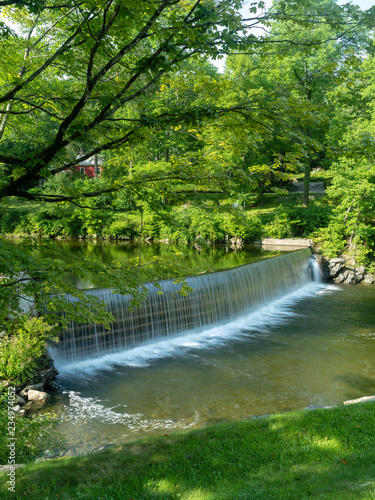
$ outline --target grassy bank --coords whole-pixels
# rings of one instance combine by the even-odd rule
[[[304,411],[221,425],[134,442],[82,457],[59,459],[29,465],[16,473],[16,498],[49,499],[96,499],[147,500],[182,499],[187,500],[246,499],[301,499],[308,498],[335,499],[375,499],[375,454],[374,447],[375,425],[375,404],[368,403],[325,410]],[[0,498],[15,498],[8,491],[7,477],[4,473],[0,475]]]

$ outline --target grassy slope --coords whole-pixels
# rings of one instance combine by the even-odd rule
[[[173,434],[126,444],[82,457],[55,460],[29,465],[16,473],[17,498],[25,497],[33,499],[102,499],[141,500],[182,499],[186,500],[241,499],[303,499],[307,498],[336,499],[375,499],[375,462],[374,458],[375,404],[367,404],[337,407],[333,409],[296,412],[265,418],[220,425],[199,430]],[[0,495],[2,499],[15,498],[7,493],[6,474],[0,474]]]

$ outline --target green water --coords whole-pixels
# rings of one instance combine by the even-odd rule
[[[127,241],[89,240],[68,239],[70,240],[55,240],[56,245],[64,251],[73,253],[78,256],[82,253],[86,257],[95,257],[108,264],[117,261],[125,264],[134,259],[141,258],[143,262],[150,262],[153,257],[159,257],[162,262],[178,252],[179,258],[183,266],[188,268],[186,273],[191,275],[201,272],[233,268],[239,266],[262,259],[275,256],[285,252],[285,250],[265,250],[258,246],[246,245],[239,247],[227,245],[219,245],[202,247],[191,245],[180,245],[161,243],[151,243],[143,242],[140,246],[137,242]],[[66,274],[66,280],[80,289],[86,289],[101,286],[94,275],[88,280],[79,280],[73,275]],[[148,281],[141,273],[141,280]]]

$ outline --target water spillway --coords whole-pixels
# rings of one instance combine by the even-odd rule
[[[307,284],[312,278],[309,269],[311,250],[308,248],[228,270],[185,279],[194,291],[185,296],[178,294],[180,287],[171,280],[160,281],[161,290],[150,284],[146,284],[148,291],[148,299],[140,306],[129,312],[130,297],[114,293],[109,289],[87,291],[105,302],[108,310],[115,318],[109,331],[100,325],[79,324],[72,322],[68,328],[60,332],[60,341],[54,352],[54,359],[72,361],[96,357],[113,352],[129,349],[144,343],[154,341],[161,338],[174,336],[191,331],[198,331],[214,325],[223,324],[257,309]]]

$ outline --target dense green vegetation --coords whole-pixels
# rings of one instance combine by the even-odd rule
[[[168,499],[202,500],[221,499],[257,499],[318,498],[330,500],[373,498],[375,477],[373,443],[375,420],[373,403],[368,403],[323,410],[305,411],[234,423],[224,424],[184,433],[177,433],[130,443],[85,456],[59,459],[29,465],[17,472],[17,491],[28,498],[59,499]],[[1,498],[15,498],[7,491],[6,474],[0,474]]]
[[[167,275],[182,276],[186,270],[178,256],[146,263],[136,259],[127,266],[70,254],[67,262],[51,243],[33,238],[16,244],[4,235],[64,236],[167,239],[179,242],[205,241],[220,242],[232,237],[251,242],[261,237],[313,237],[329,257],[344,254],[358,264],[372,265],[375,254],[374,88],[374,6],[366,12],[351,4],[339,6],[335,0],[275,0],[269,9],[260,1],[249,5],[245,17],[240,15],[242,0],[91,0],[55,2],[47,0],[0,0],[0,235],[0,332],[4,332],[0,346],[0,375],[18,382],[28,378],[48,342],[67,319],[107,324],[111,320],[102,303],[72,287],[63,278],[68,269],[82,279],[95,272],[102,284],[134,296],[134,305],[145,298],[145,291],[139,284],[140,265],[155,282]],[[79,156],[81,161],[100,155],[104,166],[100,177],[89,181],[72,172]],[[326,195],[309,193],[313,173],[326,184]],[[33,296],[33,313],[39,312],[38,323],[25,315],[19,299],[29,302]],[[220,74],[210,61],[227,56],[225,70]],[[70,303],[61,295],[49,295],[52,286],[78,299]],[[304,182],[303,194],[292,193],[293,180],[299,178]],[[23,349],[23,363],[15,363],[17,349]],[[188,291],[181,280],[181,294]]]

